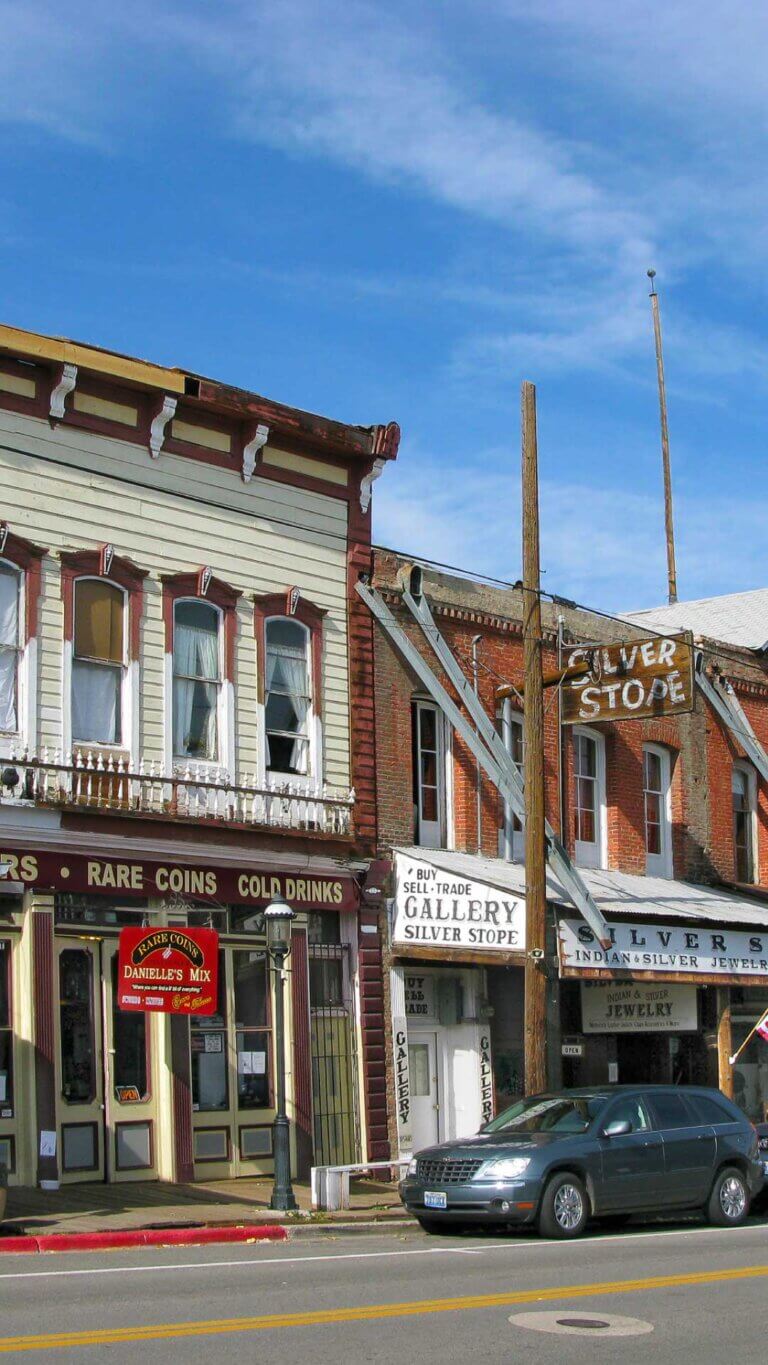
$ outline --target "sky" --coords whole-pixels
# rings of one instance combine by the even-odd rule
[[[749,589],[768,583],[768,481],[764,446],[768,405],[768,179],[766,175],[768,7],[734,0],[388,0],[387,4],[332,0],[123,0],[0,0],[0,320],[192,369],[296,406],[354,423],[399,421],[403,435],[399,458],[374,487],[374,533],[380,543],[501,578],[520,575],[520,383],[526,378],[537,387],[543,588],[607,610],[639,608],[666,600],[658,406],[647,268],[656,268],[663,323],[681,599]]]

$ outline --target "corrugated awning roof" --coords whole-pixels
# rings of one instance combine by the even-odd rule
[[[677,603],[626,613],[623,618],[637,626],[663,632],[691,630],[694,634],[737,646],[759,650],[768,643],[768,587],[748,591]]]
[[[616,917],[680,919],[723,925],[745,925],[768,926],[768,898],[764,904],[727,889],[677,880],[607,871],[579,868],[579,872],[606,920]],[[456,875],[494,886],[520,896],[525,894],[525,870],[523,864],[457,852],[416,847],[396,847],[394,852],[434,866]],[[571,903],[552,873],[547,871],[547,899],[570,909]]]

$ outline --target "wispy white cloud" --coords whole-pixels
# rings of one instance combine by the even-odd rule
[[[540,484],[543,589],[601,609],[621,611],[664,602],[666,589],[666,555],[661,497],[646,496],[613,485],[544,480]],[[515,582],[521,574],[519,480],[503,471],[502,452],[479,452],[465,471],[448,470],[437,460],[422,453],[407,463],[389,470],[378,484],[374,504],[376,542],[443,563]],[[726,496],[720,499],[715,520],[708,494],[687,488],[676,497],[678,579],[682,598],[693,598],[710,593],[714,580],[720,593],[764,585],[766,564],[762,532],[768,516],[768,498]]]

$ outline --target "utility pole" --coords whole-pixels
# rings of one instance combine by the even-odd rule
[[[524,708],[525,865],[526,899],[526,942],[524,1015],[525,1089],[528,1095],[543,1092],[547,1086],[546,967],[546,845],[545,841],[543,692],[540,575],[536,392],[533,383],[523,381],[521,395],[522,437],[522,539],[525,703]]]
[[[655,288],[655,269],[648,269],[647,274],[652,283],[650,296],[654,328],[657,374],[659,396],[664,492],[666,544],[667,552],[668,600],[671,605],[677,602],[677,588],[670,458],[664,371],[659,303],[658,295]]]

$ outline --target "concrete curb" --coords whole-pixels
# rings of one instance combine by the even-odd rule
[[[154,1246],[182,1246],[288,1240],[289,1232],[283,1224],[268,1224],[237,1227],[216,1227],[152,1229],[94,1232],[47,1234],[36,1236],[0,1237],[0,1253],[19,1254],[41,1252],[92,1251]]]

